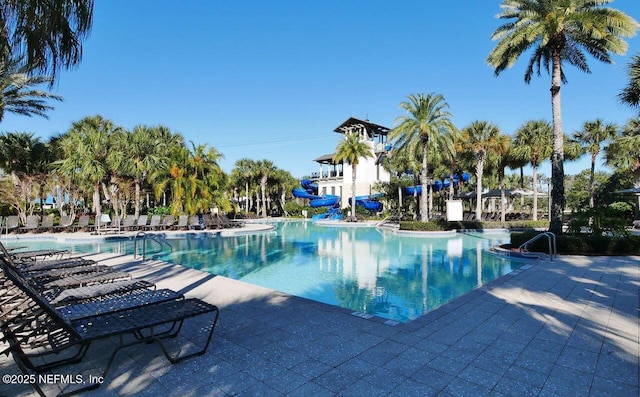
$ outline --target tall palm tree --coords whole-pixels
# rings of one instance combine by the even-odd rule
[[[615,168],[629,171],[633,174],[634,188],[640,188],[640,118],[636,118],[630,120],[623,128],[620,134],[615,137],[605,149],[606,164]]]
[[[93,196],[92,205],[97,217],[101,216],[101,197],[100,190],[110,172],[108,160],[111,149],[112,135],[121,129],[100,115],[86,117],[79,121],[73,123],[70,129],[60,142],[60,146],[64,154],[64,159],[54,162],[54,168],[63,176],[78,180],[93,187]]]
[[[252,174],[256,168],[256,164],[253,160],[246,158],[241,158],[235,162],[234,168],[233,172],[236,172],[240,175],[244,182],[245,194],[245,212],[249,212],[249,183],[251,179]]]
[[[63,68],[68,69],[79,64],[82,54],[82,40],[88,36],[92,26],[93,0],[3,0],[0,4],[0,58],[26,56],[29,70],[38,73],[50,74],[55,78],[58,71]]]
[[[553,129],[550,123],[543,120],[536,120],[526,122],[516,131],[514,140],[515,152],[516,156],[522,159],[528,159],[533,169],[533,220],[537,220],[537,204],[538,199],[537,180],[537,171],[540,163],[549,158],[553,152]],[[556,197],[552,196],[552,205]]]
[[[583,153],[588,152],[591,156],[591,163],[589,185],[589,204],[590,208],[594,208],[595,176],[595,166],[597,158],[601,150],[602,145],[614,138],[617,132],[617,126],[612,123],[606,123],[601,119],[595,119],[597,120],[584,122],[583,130],[574,132],[573,139],[583,147]]]
[[[621,37],[632,37],[640,25],[633,19],[620,11],[603,6],[613,0],[504,0],[501,6],[502,11],[497,18],[511,20],[500,27],[492,34],[492,40],[500,40],[485,60],[494,68],[496,76],[511,66],[529,49],[534,48],[525,73],[525,83],[529,83],[535,70],[539,76],[541,66],[551,73],[551,89],[553,124],[552,185],[553,185],[550,230],[555,233],[562,233],[563,212],[565,207],[564,186],[564,136],[561,119],[561,105],[560,88],[566,77],[563,67],[563,62],[567,62],[584,72],[590,72],[585,55],[585,51],[604,63],[612,63],[611,54],[625,54],[628,45]]]
[[[427,95],[419,94],[408,95],[408,101],[402,102],[399,106],[408,113],[397,118],[395,122],[400,124],[389,132],[389,139],[395,142],[396,148],[402,150],[414,150],[419,144],[421,148],[421,165],[420,180],[422,188],[420,216],[422,221],[429,221],[427,189],[428,191],[428,162],[429,150],[431,146],[437,146],[443,136],[450,136],[456,130],[451,120],[452,115],[448,110],[448,105],[441,94],[432,93]],[[434,141],[434,145],[429,145],[430,140]]]
[[[629,83],[619,95],[620,100],[630,106],[640,110],[640,53],[634,56],[628,67],[628,71]]]
[[[18,59],[8,59],[0,57],[0,99],[0,122],[2,122],[5,112],[9,112],[22,115],[29,116],[37,115],[48,118],[47,111],[52,110],[53,106],[47,105],[47,100],[54,100],[61,101],[62,97],[33,88],[38,85],[51,82],[51,78],[44,76],[37,75],[33,76],[28,75],[26,66]]]
[[[493,149],[489,154],[490,162],[497,167],[498,181],[498,186],[501,193],[500,204],[501,223],[506,221],[506,206],[505,183],[505,170],[507,166],[511,168],[514,164],[513,145],[512,138],[508,135],[502,133],[496,139],[497,143]]]
[[[355,198],[357,173],[357,167],[361,158],[369,158],[373,157],[373,151],[371,146],[363,140],[361,134],[353,132],[355,133],[347,133],[344,138],[337,146],[332,160],[336,163],[343,162],[350,163],[352,170],[351,203],[351,215],[352,219],[355,219]]]
[[[474,156],[474,164],[476,175],[476,220],[482,221],[482,181],[485,163],[490,153],[501,149],[504,144],[499,128],[495,125],[487,121],[475,121],[462,130],[462,136],[461,140],[464,150],[470,153]]]
[[[0,134],[0,166],[5,172],[10,174],[12,181],[17,182],[19,178],[18,174],[27,172],[29,159],[34,146],[40,142],[39,138],[34,138],[34,133],[22,132],[9,132],[11,133]]]
[[[631,172],[633,176],[633,180],[634,188],[640,188],[640,118],[636,118],[630,120],[623,128],[622,130],[605,149],[606,164],[615,168]],[[640,213],[640,195],[636,195],[636,220]]]
[[[156,132],[155,128],[143,125],[137,125],[132,131],[122,130],[113,136],[113,149],[110,153],[110,157],[116,168],[120,171],[121,175],[130,177],[133,182],[135,191],[134,196],[134,217],[136,218],[140,215],[141,193],[141,187],[150,172],[167,167],[168,159],[165,155],[166,151],[165,149],[166,141],[160,138]]]
[[[261,160],[256,163],[256,174],[259,175],[260,181],[261,207],[262,217],[265,218],[267,217],[267,206],[266,197],[267,183],[270,177],[276,172],[277,168],[271,161],[267,160]]]

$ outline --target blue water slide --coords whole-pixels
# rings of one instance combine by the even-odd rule
[[[356,201],[356,205],[361,206],[370,211],[374,211],[378,212],[382,210],[383,206],[380,202],[376,200],[384,195],[379,193],[378,194],[362,196],[355,196]],[[351,198],[349,198],[349,204],[351,204]]]
[[[315,196],[318,198],[310,199],[309,205],[314,208],[321,207],[332,207],[338,204],[340,197],[338,196],[330,195],[326,195],[323,197]]]
[[[301,198],[310,200],[309,205],[314,208],[323,207],[331,207],[335,206],[339,203],[340,197],[333,195],[329,195],[319,196],[317,193],[318,186],[310,180],[304,178],[301,182],[302,188],[294,188],[292,192],[293,196],[297,198]]]

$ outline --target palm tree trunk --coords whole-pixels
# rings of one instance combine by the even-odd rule
[[[352,167],[352,176],[351,197],[351,215],[355,221],[356,214],[355,211],[356,202],[355,198],[356,184],[356,167],[354,164]]]
[[[263,181],[261,181],[261,199],[262,217],[266,219],[267,214],[266,209],[266,178],[263,178]]]
[[[249,201],[250,203],[249,194],[249,183],[247,179],[245,182],[245,201],[246,199],[245,206],[245,210],[248,214],[249,210]]]
[[[138,219],[140,212],[140,197],[141,193],[140,184],[138,180],[135,180],[135,192],[134,213],[134,219]]]
[[[100,191],[100,184],[99,182],[95,184],[94,183],[93,203],[94,211],[96,214],[96,219],[100,218],[101,212]]]
[[[590,208],[594,208],[595,203],[594,202],[595,180],[595,171],[596,155],[592,153],[591,164],[590,174],[589,187],[589,204]]]
[[[554,133],[553,152],[551,159],[552,171],[552,180],[551,211],[549,231],[558,234],[562,233],[564,206],[565,208],[564,173],[563,165],[564,157],[564,137],[561,118],[561,97],[560,93],[561,85],[561,55],[559,49],[554,49],[552,56],[553,67],[551,92],[552,102],[553,124]]]
[[[482,180],[483,174],[484,160],[479,160],[476,166],[476,220],[481,222],[482,218]]]
[[[504,185],[505,185],[504,180],[505,171],[504,167],[500,167],[499,171],[498,169],[499,187],[501,195],[500,200],[500,204],[501,222],[505,223],[506,219],[506,199]]]
[[[533,179],[533,203],[532,220],[535,221],[538,219],[538,200],[537,179],[537,166],[534,166],[533,169],[532,173]]]
[[[423,222],[427,222],[429,219],[428,206],[428,180],[427,176],[428,168],[428,141],[423,142],[422,164],[421,173],[420,171],[421,189],[422,189],[420,201],[420,220]]]
[[[524,190],[524,173],[522,165],[520,168],[520,188]],[[520,198],[520,209],[521,213],[524,207],[525,199],[524,195],[521,195]]]

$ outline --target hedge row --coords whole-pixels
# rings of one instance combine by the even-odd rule
[[[469,221],[453,222],[439,221],[431,222],[409,221],[400,221],[400,230],[417,231],[440,231],[466,229],[496,229],[500,228],[509,229],[533,229],[542,228],[546,229],[549,225],[549,221],[522,221],[498,222],[489,222]]]
[[[613,237],[605,236],[573,235],[561,235],[556,238],[558,254],[565,254],[592,255],[633,255],[640,254],[640,236]],[[518,247],[538,234],[538,232],[533,231],[511,232],[511,246]],[[542,238],[529,245],[529,251],[548,252],[548,239]]]

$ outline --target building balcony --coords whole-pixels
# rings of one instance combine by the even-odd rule
[[[311,179],[315,180],[326,179],[339,179],[343,178],[343,172],[341,171],[330,171],[326,172],[312,172],[311,175]]]

